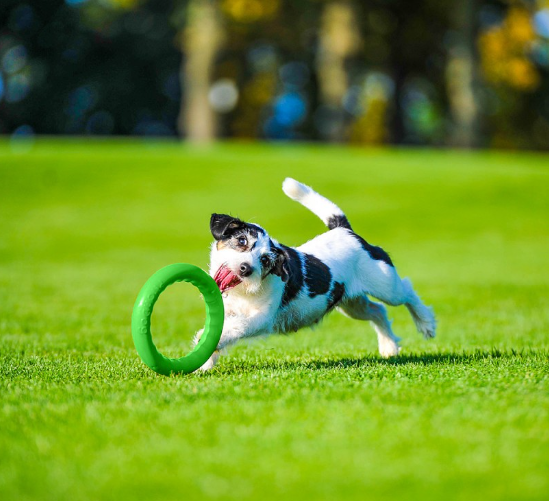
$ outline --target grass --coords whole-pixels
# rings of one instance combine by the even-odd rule
[[[549,307],[549,156],[507,153],[348,149],[337,147],[244,145],[228,144],[201,150],[169,143],[39,141],[28,151],[5,141],[0,144],[0,494],[2,500],[246,499],[382,500],[529,500],[546,499],[549,488]],[[285,244],[296,245],[322,231],[322,224],[310,213],[284,196],[279,186],[287,174],[307,182],[342,206],[356,229],[369,240],[389,250],[402,276],[410,276],[424,300],[436,308],[440,335],[430,343],[420,338],[404,308],[391,309],[395,332],[403,338],[403,356],[386,362],[377,356],[375,336],[370,326],[333,313],[316,329],[237,346],[211,373],[165,378],[150,372],[136,356],[129,329],[131,310],[139,288],[156,269],[173,262],[190,262],[206,268],[210,238],[208,224],[210,212],[228,212],[261,224]],[[184,353],[193,334],[203,323],[203,304],[189,284],[177,284],[162,294],[153,319],[155,340],[163,352],[172,356]]]

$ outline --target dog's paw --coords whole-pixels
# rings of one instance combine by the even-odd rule
[[[204,372],[211,370],[215,365],[215,364],[210,356],[210,358],[207,362],[198,369],[199,371]]]
[[[431,339],[435,337],[436,335],[436,331],[435,326],[431,325],[426,325],[425,328],[421,330],[421,332],[425,339]]]
[[[390,358],[398,355],[401,349],[398,344],[398,343],[390,339],[384,339],[379,341],[379,352],[382,358]]]
[[[429,309],[430,317],[426,320],[420,320],[416,321],[416,326],[418,330],[423,336],[426,339],[433,339],[436,335],[436,321],[434,316],[432,313],[431,309]]]
[[[220,356],[220,353],[217,349],[212,355],[206,362],[206,363],[201,366],[198,370],[204,372],[211,370],[216,364]]]

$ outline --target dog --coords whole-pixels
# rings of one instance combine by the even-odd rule
[[[277,333],[289,333],[317,323],[328,313],[335,309],[353,319],[370,321],[377,334],[380,355],[386,358],[398,355],[400,339],[394,334],[384,305],[370,300],[369,295],[391,306],[406,305],[418,330],[426,338],[434,338],[437,324],[431,307],[426,307],[415,292],[409,279],[399,277],[391,257],[382,248],[370,244],[353,230],[347,218],[339,207],[307,186],[291,178],[285,178],[282,188],[285,194],[317,215],[329,229],[297,248],[285,246],[270,236],[264,228],[225,214],[211,214],[210,228],[214,241],[211,248],[210,271],[224,298],[225,319],[221,337],[217,349],[201,369],[208,370],[215,365],[223,349],[242,339]],[[193,340],[197,344],[202,334],[202,329]]]

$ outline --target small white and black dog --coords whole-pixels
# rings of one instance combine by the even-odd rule
[[[210,369],[216,362],[222,349],[241,339],[274,333],[287,333],[319,322],[327,313],[336,308],[351,318],[371,321],[376,332],[381,356],[390,357],[399,354],[398,338],[392,331],[385,306],[367,298],[372,296],[392,306],[405,305],[411,314],[418,330],[426,338],[434,338],[436,325],[433,310],[423,304],[408,279],[400,279],[389,255],[381,248],[370,244],[354,232],[347,218],[337,206],[305,185],[287,177],[283,184],[283,191],[318,216],[330,230],[296,248],[288,247],[279,243],[258,225],[247,223],[228,215],[212,214],[210,224],[211,232],[215,240],[211,250],[210,272],[224,296],[225,320],[218,348],[202,369]],[[197,343],[202,333],[200,330],[195,339]]]

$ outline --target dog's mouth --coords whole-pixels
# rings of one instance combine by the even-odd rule
[[[242,280],[228,268],[223,264],[217,271],[214,277],[214,280],[220,289],[221,293],[223,293],[235,287],[240,284]]]

